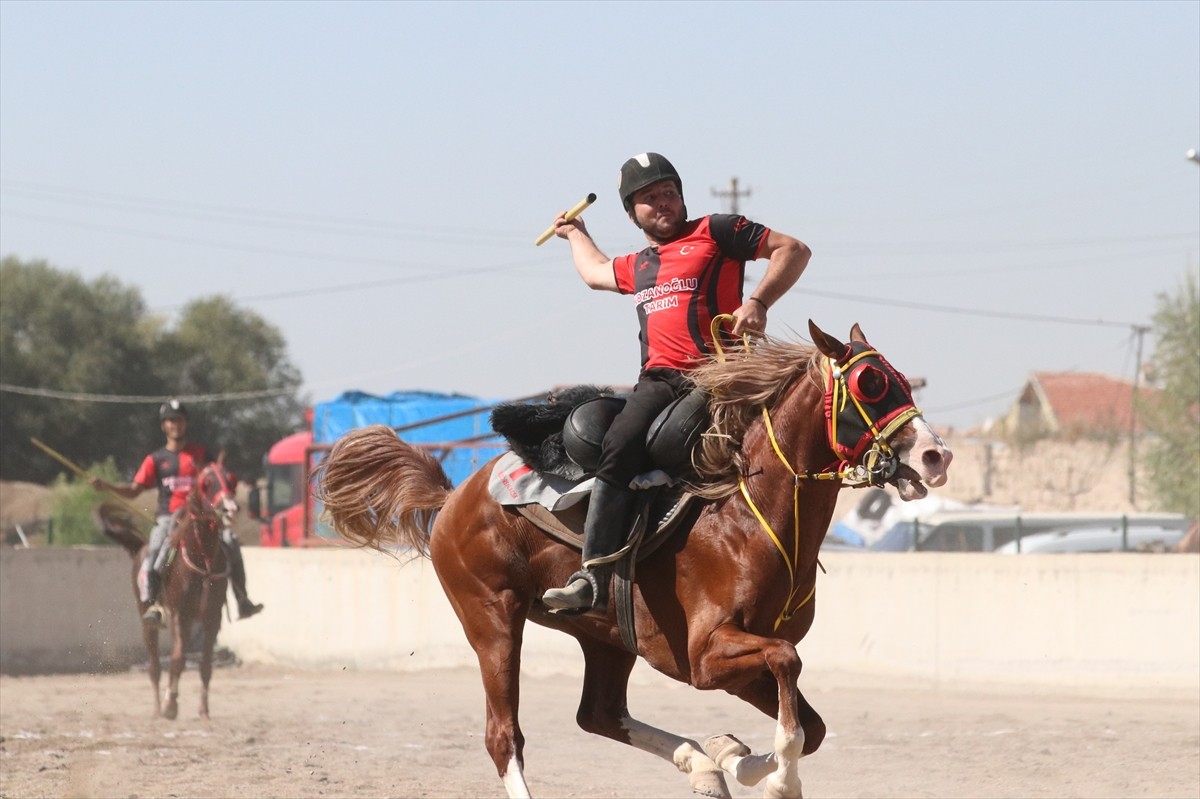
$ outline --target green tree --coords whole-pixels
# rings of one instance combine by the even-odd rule
[[[76,275],[56,270],[43,261],[23,262],[9,256],[0,263],[0,383],[84,394],[159,394],[162,390],[152,367],[151,331],[147,328],[145,307],[139,293],[106,276],[88,283]],[[58,465],[32,448],[29,437],[38,437],[78,462],[97,462],[116,454],[119,465],[129,469],[127,450],[144,447],[148,440],[133,424],[146,409],[124,404],[74,401],[5,392],[0,399],[0,477],[46,483],[61,470]]]
[[[1200,293],[1195,275],[1189,273],[1174,294],[1159,294],[1157,309],[1153,320],[1156,339],[1154,364],[1162,383],[1161,395],[1152,403],[1140,406],[1139,414],[1145,426],[1153,435],[1143,461],[1157,506],[1164,510],[1184,513],[1193,519],[1200,518],[1200,377]]]
[[[63,467],[31,446],[30,437],[38,437],[76,463],[97,463],[111,456],[124,480],[131,476],[147,453],[162,445],[163,437],[157,416],[158,398],[135,403],[102,401],[100,395],[159,397],[264,392],[269,396],[188,403],[193,424],[188,437],[209,447],[213,454],[222,446],[228,447],[230,466],[247,480],[261,473],[261,456],[273,442],[301,426],[303,415],[299,370],[288,360],[283,335],[255,313],[237,308],[229,298],[215,297],[189,302],[173,327],[147,312],[139,291],[106,276],[90,282],[41,261],[24,262],[9,256],[0,263],[0,383],[23,389],[42,389],[97,397],[89,400],[55,398],[5,390],[0,393],[0,479],[48,483]]]
[[[207,444],[214,457],[220,448],[227,449],[227,463],[240,475],[248,477],[260,473],[262,456],[273,443],[302,425],[304,405],[298,395],[301,379],[299,371],[286,357],[286,342],[279,331],[253,312],[237,308],[229,298],[218,296],[191,301],[184,307],[178,324],[160,339],[156,361],[164,371],[162,379],[177,395],[217,395],[238,392],[274,391],[280,393],[260,398],[194,403],[189,406],[190,422],[189,438]]]
[[[95,545],[114,545],[113,541],[107,537],[93,520],[92,514],[95,507],[104,497],[93,489],[85,480],[61,474],[53,483],[50,514],[52,535],[49,543],[54,546]],[[87,470],[92,474],[114,482],[122,482],[112,458]]]

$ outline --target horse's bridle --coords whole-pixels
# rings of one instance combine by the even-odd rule
[[[187,567],[197,574],[211,581],[224,578],[231,574],[231,565],[226,557],[225,571],[214,573],[212,569],[212,563],[205,559],[204,569],[198,566],[192,562],[188,555],[187,540],[180,540],[179,551],[180,555]],[[187,515],[190,522],[190,536],[194,541],[198,551],[203,552],[204,548],[200,538],[199,529],[201,524],[211,528],[214,534],[219,537],[220,533],[216,528],[219,523],[219,519],[210,520],[202,519],[188,510]]]
[[[203,551],[203,547],[200,541],[198,529],[201,524],[212,527],[217,535],[221,535],[216,529],[221,522],[220,515],[225,509],[223,498],[232,497],[234,493],[226,480],[224,468],[215,468],[215,464],[209,464],[201,472],[197,481],[199,489],[210,508],[217,516],[213,522],[199,517],[188,510],[188,517],[191,523],[191,536],[194,540],[198,550]],[[181,541],[179,551],[185,565],[197,574],[210,580],[220,579],[229,576],[231,567],[227,558],[225,570],[219,573],[213,573],[211,563],[206,562],[203,569],[193,563],[187,553],[186,541]],[[204,489],[204,482],[207,475],[212,475],[220,489],[210,497]]]
[[[841,359],[825,360],[827,433],[831,449],[842,458],[834,470],[838,478],[854,481],[850,487],[878,486],[884,484],[895,475],[900,462],[889,442],[892,436],[911,420],[921,415],[913,400],[908,380],[890,365],[882,355],[864,342],[852,342],[847,345],[848,354]],[[860,387],[859,377],[869,369],[882,376],[884,389],[875,396],[866,395]],[[875,405],[882,405],[888,409],[874,414]],[[847,404],[852,405],[857,414],[848,413]]]
[[[226,473],[224,468],[216,468],[216,462],[207,465],[202,471],[200,477],[200,481],[202,482],[206,474],[211,474],[214,478],[220,490],[210,496],[206,496],[210,506],[217,511],[218,502],[224,497],[233,497],[235,492],[231,488],[226,478]]]
[[[763,405],[762,414],[769,441],[777,457],[793,477],[794,556],[798,559],[800,542],[799,488],[803,480],[837,480],[850,481],[845,487],[881,486],[894,476],[899,466],[899,458],[888,442],[904,425],[922,413],[915,405],[907,379],[890,365],[882,355],[864,342],[850,342],[842,358],[827,358],[822,362],[826,388],[824,401],[829,445],[839,459],[831,469],[799,472],[791,465],[779,444],[767,407]],[[752,499],[743,474],[739,478],[739,488],[747,504],[782,556],[789,573],[790,589],[782,610],[774,624],[775,631],[815,596],[816,582],[802,600],[789,610],[798,589],[796,582],[796,562]],[[872,369],[884,376],[883,390],[872,396],[863,391],[860,378],[865,369]],[[873,415],[873,406],[891,397],[895,406]],[[713,319],[713,340],[719,341],[717,328],[722,317]],[[722,354],[717,343],[718,358]]]

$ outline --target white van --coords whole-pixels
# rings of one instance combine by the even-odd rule
[[[1117,549],[1136,549],[1135,544],[1129,538],[1129,530],[1151,528],[1186,532],[1188,524],[1183,514],[1156,513],[1102,514],[1081,512],[1073,513],[1009,513],[994,514],[974,513],[935,513],[926,518],[898,522],[870,548],[875,551],[993,552],[1008,545],[1013,552],[1024,552],[1023,539],[1032,535],[1083,529],[1100,529],[1114,531],[1118,542],[1128,542]]]
[[[1183,529],[1167,528],[1156,526],[1116,526],[1069,529],[1032,534],[1000,546],[995,551],[1002,554],[1037,553],[1104,552],[1134,551],[1139,552],[1171,552],[1187,532]]]

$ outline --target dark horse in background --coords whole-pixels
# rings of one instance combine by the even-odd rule
[[[945,482],[952,455],[914,407],[908,381],[871,347],[856,324],[846,345],[809,323],[815,347],[769,339],[731,352],[694,372],[694,383],[709,394],[710,425],[695,458],[699,511],[637,565],[632,597],[637,652],[623,646],[612,601],[606,614],[557,615],[539,600],[546,588],[562,585],[579,566],[578,552],[546,535],[525,516],[491,498],[491,463],[454,489],[434,458],[400,441],[389,427],[377,426],[351,432],[336,444],[323,467],[321,494],[336,529],[346,539],[366,546],[401,545],[428,554],[480,663],[486,698],[486,745],[510,798],[530,796],[523,771],[524,738],[518,720],[521,643],[526,619],[576,637],[585,658],[583,689],[576,720],[580,727],[661,757],[688,774],[693,791],[728,798],[726,771],[746,786],[766,780],[766,797],[800,797],[799,760],[817,749],[825,736],[825,723],[798,690],[801,662],[795,647],[813,624],[819,553],[843,481],[894,485],[903,499],[916,499]],[[728,691],[777,720],[773,751],[757,755],[732,735],[715,735],[701,744],[633,719],[627,708],[627,682],[638,655],[663,674],[701,689]]]
[[[214,462],[203,469],[185,503],[175,514],[167,544],[172,550],[163,578],[159,601],[166,610],[172,643],[168,686],[164,697],[160,693],[159,626],[143,623],[143,638],[148,657],[148,672],[154,690],[155,714],[172,720],[177,717],[179,680],[186,663],[186,650],[194,622],[201,628],[201,654],[199,669],[202,685],[198,715],[209,719],[208,697],[215,643],[221,625],[229,572],[229,558],[221,543],[222,515],[228,513],[233,499],[225,488],[229,483],[219,472],[224,466]],[[131,581],[139,618],[150,605],[140,601],[137,583],[138,572],[146,551],[146,542],[127,513],[116,503],[104,502],[98,506],[94,515],[102,530],[126,549],[133,559]]]

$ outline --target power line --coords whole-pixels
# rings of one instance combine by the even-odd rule
[[[1002,399],[1010,399],[1018,392],[1014,391],[1006,391],[1006,392],[953,404],[930,408],[928,410],[932,413],[939,413],[971,407],[990,403]]]
[[[891,298],[884,299],[801,288],[796,288],[798,292],[834,299],[850,300],[861,303],[905,307],[922,310],[1028,321],[1051,322],[1088,326],[1135,327],[1134,323],[1082,319],[954,307],[904,301]],[[530,261],[525,259],[519,262],[436,272],[402,278],[356,283],[346,283],[323,287],[249,296],[235,299],[240,302],[257,302],[385,287],[402,283],[429,282],[529,265]],[[115,232],[206,246],[334,262],[339,261],[358,261],[383,264],[403,268],[435,268],[431,265],[407,264],[388,259],[331,256],[266,248],[226,245],[204,240],[160,234],[141,233],[124,229],[70,222],[11,211],[16,215],[109,232]],[[155,310],[169,311],[183,306],[170,306]]]
[[[234,207],[223,207],[176,201],[136,198],[7,180],[7,193],[43,200],[106,207],[162,215],[188,217],[252,227],[268,227],[314,231],[348,235],[371,235],[385,238],[478,244],[518,243],[526,234],[507,231],[478,231],[453,226],[401,225],[367,220],[266,211]],[[891,255],[919,253],[925,255],[977,253],[1006,253],[1011,251],[1131,244],[1158,241],[1194,240],[1200,235],[1200,230],[1184,233],[1164,233],[1119,237],[1098,237],[1082,239],[953,242],[937,241],[881,242],[877,244],[860,242],[822,242],[824,257],[835,258],[860,257],[881,248]],[[297,252],[228,244],[74,221],[4,208],[4,213],[21,218],[80,228],[254,252],[266,252],[306,258],[322,257]],[[738,213],[738,198],[751,195],[750,189],[740,190],[737,177],[731,179],[731,190],[711,190],[714,196],[731,198],[731,212]],[[49,192],[51,196],[41,196],[35,192]],[[65,197],[52,196],[56,193],[67,193]],[[180,211],[167,210],[173,206]]]
[[[466,237],[502,240],[514,243],[525,238],[525,234],[508,231],[464,229],[460,226],[406,225],[383,221],[263,210],[232,206],[220,206],[184,201],[146,198],[53,186],[22,181],[5,180],[0,186],[0,190],[15,196],[47,202],[56,202],[173,217],[188,218],[247,226],[326,232],[359,236],[366,235],[403,238],[416,234],[428,238],[459,241]]]
[[[1133,323],[1109,321],[1101,319],[1090,320],[1066,317],[954,307],[915,302],[908,302],[891,298],[873,298],[860,295],[820,291],[797,287],[794,291],[815,296],[871,304],[957,314],[1029,321],[1105,327],[1134,328],[1139,326]]]
[[[1130,236],[1093,237],[1070,239],[1023,239],[1015,241],[1004,241],[1000,240],[959,242],[934,241],[880,242],[856,242],[849,244],[829,243],[838,249],[830,257],[862,257],[871,255],[874,251],[883,250],[885,255],[910,254],[934,255],[971,254],[1003,254],[1026,250],[1084,248],[1166,241],[1196,240],[1200,235],[1200,230],[1178,233],[1158,233]]]
[[[285,299],[294,299],[317,295],[324,295],[388,287],[398,285],[408,286],[413,284],[433,282],[478,274],[493,273],[504,270],[529,265],[528,261],[473,267],[456,270],[429,272],[421,275],[353,283],[346,283],[306,289],[298,289],[265,294],[238,296],[231,295],[231,299],[239,303],[262,302]],[[182,309],[186,304],[169,306],[161,306],[151,309],[154,312],[168,312]]]
[[[69,392],[43,388],[16,386],[9,384],[0,384],[0,392],[74,401],[137,404],[166,402],[172,399],[194,403],[232,401],[267,398],[295,394],[295,389],[271,389],[215,394],[193,395],[124,395]]]

